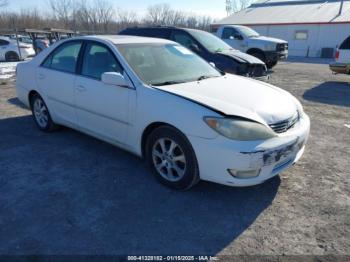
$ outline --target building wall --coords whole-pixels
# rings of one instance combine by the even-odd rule
[[[321,49],[329,47],[336,49],[350,34],[350,23],[348,24],[337,24],[329,25],[331,24],[309,25],[278,25],[250,26],[262,35],[274,37],[286,40],[289,44],[289,52],[290,56],[297,56],[306,57],[307,55],[310,57],[321,57]],[[295,35],[296,31],[308,31],[308,38],[305,40],[296,40]]]

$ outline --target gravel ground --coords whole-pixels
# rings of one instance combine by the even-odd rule
[[[305,154],[299,163],[275,178],[261,185],[248,188],[233,188],[202,182],[190,192],[174,192],[158,184],[151,176],[144,162],[130,154],[80,133],[67,129],[51,134],[43,134],[36,129],[28,110],[24,109],[15,97],[13,84],[0,85],[0,254],[132,254],[147,255],[190,254],[297,255],[350,254],[350,84],[350,76],[332,75],[325,64],[288,62],[277,65],[270,82],[291,92],[301,100],[312,121],[312,132]]]

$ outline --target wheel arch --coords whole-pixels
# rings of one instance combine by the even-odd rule
[[[251,48],[249,49],[248,49],[246,53],[249,54],[255,53],[259,53],[264,54],[265,57],[265,55],[264,51],[259,48]]]
[[[41,98],[41,95],[35,90],[31,90],[28,94],[28,103],[30,106],[31,108],[31,101],[34,95],[39,95]]]
[[[186,135],[177,127],[169,123],[160,121],[159,122],[155,122],[151,123],[146,127],[142,133],[141,140],[141,157],[144,158],[145,158],[146,154],[146,145],[149,135],[155,130],[160,127],[165,126],[173,128],[185,136],[189,143],[191,144]]]

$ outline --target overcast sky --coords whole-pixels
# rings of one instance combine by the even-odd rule
[[[215,18],[222,18],[226,16],[225,7],[225,0],[178,0],[174,1],[164,0],[131,0],[127,1],[115,0],[110,0],[115,6],[124,9],[136,11],[139,15],[143,15],[148,6],[153,4],[166,3],[170,4],[173,9],[182,10],[188,12],[192,12],[205,15],[209,15]],[[48,0],[8,0],[9,4],[8,9],[14,10],[23,8],[25,9],[37,6],[38,10],[47,10],[48,6]]]

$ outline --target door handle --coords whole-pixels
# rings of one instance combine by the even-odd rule
[[[76,87],[79,92],[83,92],[87,90],[86,89],[84,86],[81,85],[79,85]]]
[[[45,75],[44,74],[40,74],[39,73],[38,78],[41,80],[45,79]]]

